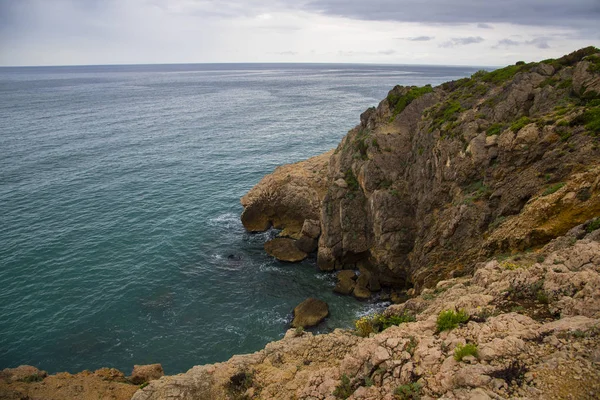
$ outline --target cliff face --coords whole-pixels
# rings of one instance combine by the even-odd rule
[[[350,131],[328,160],[325,195],[320,206],[321,236],[319,240],[318,263],[322,270],[357,268],[370,271],[384,284],[421,289],[443,279],[472,271],[475,262],[495,254],[539,247],[578,224],[600,214],[600,55],[598,49],[586,48],[557,60],[511,66],[489,73],[483,72],[433,88],[395,87],[379,105],[362,113],[360,125]],[[290,215],[290,205],[271,201],[271,220],[283,220],[272,215]],[[296,213],[294,226],[300,226],[306,212]]]

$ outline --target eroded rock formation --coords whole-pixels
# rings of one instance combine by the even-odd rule
[[[435,87],[395,87],[379,105],[364,112],[359,126],[350,131],[331,155],[323,155],[312,175],[303,172],[293,175],[294,185],[304,189],[297,191],[282,177],[287,170],[305,171],[302,163],[281,167],[258,184],[247,196],[255,200],[244,210],[243,221],[260,209],[260,222],[248,229],[259,230],[270,225],[265,221],[277,221],[276,226],[296,233],[305,218],[319,218],[322,231],[318,243],[318,265],[322,270],[361,269],[377,277],[378,284],[421,290],[449,277],[472,272],[475,263],[496,254],[539,247],[578,224],[600,214],[600,66],[600,56],[596,48],[586,48],[557,60],[511,66],[489,73],[483,72]],[[304,204],[291,219],[295,205],[288,201],[263,202],[256,193],[281,193],[278,198],[293,197]],[[313,180],[319,182],[318,190],[305,191]],[[241,203],[250,204],[245,196]]]

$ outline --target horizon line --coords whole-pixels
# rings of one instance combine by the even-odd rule
[[[67,67],[112,67],[135,66],[174,66],[197,65],[241,65],[245,64],[258,65],[292,65],[296,64],[315,65],[353,65],[376,66],[417,66],[440,67],[466,67],[499,68],[499,66],[493,65],[480,65],[458,64],[428,64],[378,63],[356,62],[292,62],[286,61],[284,62],[191,62],[169,63],[126,63],[104,64],[57,64],[35,65],[0,65],[0,68],[41,68],[58,67],[62,68]]]

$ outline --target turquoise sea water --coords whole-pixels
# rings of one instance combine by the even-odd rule
[[[134,364],[160,362],[169,374],[185,371],[193,365],[227,360],[232,354],[253,352],[283,335],[289,323],[293,307],[308,296],[320,297],[330,304],[331,316],[317,331],[349,326],[356,317],[378,305],[332,294],[333,275],[318,272],[313,258],[296,265],[278,263],[263,253],[262,244],[276,232],[250,235],[241,228],[239,198],[278,165],[304,159],[335,147],[344,134],[359,122],[359,113],[379,102],[395,84],[435,84],[473,74],[476,68],[333,65],[202,65],[0,68],[0,369],[29,363],[51,372],[116,367],[128,373]]]

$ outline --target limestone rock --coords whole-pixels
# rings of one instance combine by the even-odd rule
[[[151,364],[147,365],[134,365],[133,370],[129,379],[132,383],[136,384],[140,384],[154,380],[158,379],[164,375],[164,372],[161,364]]]
[[[296,247],[301,251],[305,253],[311,253],[317,250],[318,244],[317,240],[314,239],[307,236],[301,236],[295,243]]]
[[[347,295],[352,293],[354,288],[356,284],[355,281],[356,275],[354,271],[348,270],[344,270],[337,273],[337,282],[334,291],[338,293]]]
[[[301,232],[303,236],[306,236],[313,239],[317,239],[321,233],[320,222],[319,220],[314,220],[306,219],[303,224]]]
[[[291,236],[301,231],[305,220],[319,220],[321,202],[327,190],[327,182],[325,178],[327,171],[329,158],[333,152],[329,152],[298,163],[278,167],[272,174],[266,176],[241,199],[241,203],[244,208],[241,219],[246,230],[254,232],[267,230],[270,226],[285,230]]]
[[[298,262],[303,260],[307,257],[307,253],[303,252],[296,246],[296,242],[294,239],[286,238],[276,238],[269,241],[264,244],[265,251],[270,255],[281,261],[292,262]]]
[[[28,382],[41,381],[47,376],[47,372],[38,369],[32,366],[26,365],[22,365],[15,368],[7,368],[2,371],[2,374],[7,377],[11,381],[21,381]]]
[[[292,327],[309,327],[317,325],[329,315],[328,305],[323,301],[313,298],[309,298],[294,308],[294,318],[291,324]]]

